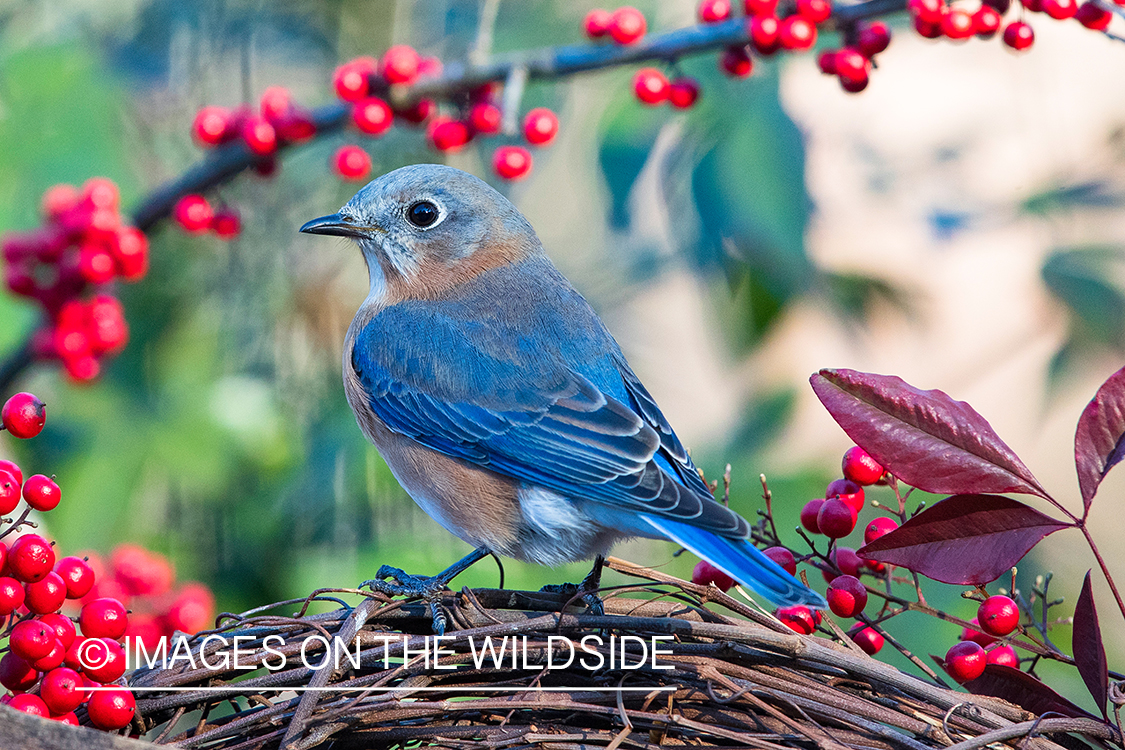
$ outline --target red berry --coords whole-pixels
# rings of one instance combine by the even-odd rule
[[[11,631],[9,643],[12,653],[30,663],[49,654],[57,641],[53,629],[37,620],[31,619],[18,622]]]
[[[116,269],[113,257],[101,244],[87,244],[80,247],[79,260],[79,270],[83,278],[92,284],[103,284],[112,280]]]
[[[195,583],[190,583],[183,586],[166,614],[166,621],[172,630],[193,634],[213,625],[215,605],[214,598],[209,589],[201,584]]]
[[[780,22],[778,33],[778,40],[781,47],[788,50],[799,51],[807,50],[815,44],[817,36],[816,27],[808,20],[801,16],[790,16]]]
[[[671,82],[669,89],[669,100],[672,105],[679,109],[687,109],[694,105],[700,94],[700,87],[697,81],[690,77],[682,76]]]
[[[753,60],[745,46],[733,46],[726,49],[720,59],[720,68],[728,75],[735,77],[748,77],[753,71]]]
[[[343,64],[335,70],[333,81],[334,88],[338,97],[345,101],[354,102],[366,97],[370,89],[370,76],[376,72],[378,67],[377,61],[369,57],[361,57]]]
[[[1042,0],[1043,11],[1049,16],[1057,20],[1062,20],[1071,18],[1076,15],[1078,7],[1076,0]]]
[[[728,19],[731,14],[731,5],[730,0],[701,0],[697,10],[697,14],[701,23],[717,23]]]
[[[835,73],[842,82],[857,83],[867,81],[870,64],[869,60],[855,48],[846,47],[836,53],[834,63]],[[832,497],[838,494],[840,499],[848,503],[858,514],[863,508],[863,491],[860,487],[857,496],[852,487],[858,487],[859,483],[849,478],[844,480],[836,480],[827,487],[826,497]],[[844,472],[847,477],[849,450],[844,459]],[[851,450],[863,450],[857,448]]]
[[[611,38],[618,44],[626,45],[634,43],[643,37],[647,28],[646,20],[643,14],[635,8],[630,6],[624,6],[613,12],[608,32]]]
[[[79,617],[79,622],[83,635],[88,637],[117,639],[124,635],[127,622],[127,614],[126,609],[122,603],[116,599],[106,597],[92,600],[83,605]]]
[[[594,9],[587,14],[584,20],[584,29],[587,36],[592,39],[601,38],[608,34],[612,23],[612,15],[609,11],[602,9]]]
[[[46,655],[38,659],[31,662],[31,666],[39,672],[46,672],[56,668],[63,664],[66,650],[58,639],[54,638],[52,641],[52,647],[50,652]]]
[[[804,606],[781,607],[776,611],[776,615],[779,620],[793,631],[805,635],[811,635],[815,630],[816,626],[814,617],[810,609]]]
[[[59,487],[51,478],[37,474],[28,478],[23,487],[23,498],[34,510],[45,511],[53,510],[59,504],[61,497],[61,492]]]
[[[898,528],[898,524],[895,520],[888,517],[877,517],[870,522],[865,529],[864,534],[864,542],[868,544],[890,532]]]
[[[14,437],[26,439],[38,435],[44,426],[45,418],[45,404],[33,394],[25,392],[21,392],[10,397],[0,410],[0,418],[4,426]]]
[[[27,693],[23,693],[12,697],[8,702],[8,706],[16,710],[35,716],[43,718],[50,718],[50,713],[48,708],[44,701],[38,696]]]
[[[794,556],[791,551],[784,547],[774,546],[763,550],[763,554],[779,565],[783,569],[792,575],[796,575],[796,561]]]
[[[836,75],[836,60],[837,50],[825,50],[818,56],[817,65],[822,74],[829,75]]]
[[[25,599],[25,591],[23,586],[19,581],[14,578],[8,577],[0,577],[0,617],[8,615],[20,608],[23,604]]]
[[[22,581],[32,583],[43,579],[53,568],[55,561],[55,554],[53,548],[43,537],[33,534],[27,534],[16,539],[9,550],[8,567],[13,576]]]
[[[819,513],[825,501],[822,499],[815,499],[808,502],[802,509],[800,513],[800,521],[803,527],[810,532],[815,533],[821,533],[819,528],[818,521]]]
[[[22,484],[23,480],[23,474],[19,466],[13,462],[8,460],[0,460],[0,471],[5,471],[11,474],[15,479],[17,484]]]
[[[228,138],[229,128],[231,120],[231,112],[225,108],[214,106],[205,106],[198,111],[192,125],[192,136],[199,145],[206,148],[218,145]]]
[[[842,464],[842,472],[846,479],[862,486],[875,484],[884,475],[884,469],[862,447],[854,446],[844,453]],[[860,49],[856,52],[865,58],[869,57]],[[869,27],[867,31],[874,37],[874,32]],[[864,67],[866,68],[867,59],[864,59]],[[889,41],[889,36],[885,38]]]
[[[713,584],[722,591],[727,591],[734,586],[735,582],[732,578],[722,571],[705,560],[701,560],[693,569],[692,582],[701,585],[705,585]]]
[[[26,661],[9,651],[0,658],[0,684],[11,691],[22,691],[31,688],[39,678],[39,673]]]
[[[98,209],[109,209],[115,212],[118,208],[120,199],[117,187],[113,181],[102,177],[94,177],[87,180],[83,185],[82,196],[89,204]]]
[[[52,715],[50,718],[59,722],[73,726],[80,726],[79,722],[75,713],[73,712],[74,711],[59,715]]]
[[[176,222],[186,231],[192,233],[200,233],[205,231],[209,228],[213,216],[213,212],[210,204],[202,195],[194,194],[188,194],[178,200],[173,209],[173,216]]]
[[[796,10],[799,15],[813,24],[819,24],[831,17],[832,7],[830,0],[796,0]]]
[[[873,628],[860,625],[853,628],[848,633],[852,640],[867,654],[873,656],[879,652],[883,646],[885,641],[884,636]]]
[[[60,613],[55,612],[42,615],[39,619],[44,625],[52,629],[57,639],[65,649],[69,649],[76,637],[76,630],[73,621],[68,617]]]
[[[1003,40],[1004,44],[1015,50],[1020,51],[1030,48],[1034,42],[1034,31],[1030,25],[1021,21],[1014,21],[1006,26],[1003,33]]]
[[[977,621],[983,631],[994,636],[1006,636],[1015,630],[1019,623],[1020,614],[1018,607],[1012,598],[1002,595],[994,595],[985,600],[978,608]]]
[[[634,75],[634,91],[637,98],[643,103],[650,105],[659,105],[668,99],[670,85],[663,73],[654,68],[642,68]]]
[[[980,38],[985,39],[991,38],[999,29],[1002,19],[1000,14],[994,8],[983,4],[972,16],[974,33]]]
[[[388,83],[411,84],[418,76],[418,69],[421,58],[413,48],[407,45],[396,45],[387,49],[382,60],[383,76]]]
[[[410,124],[417,125],[421,124],[427,120],[436,110],[436,103],[431,99],[421,99],[405,108],[394,110],[395,114]]]
[[[219,238],[227,239],[239,236],[241,229],[240,215],[236,210],[229,208],[222,208],[215,212],[211,222],[211,228]]]
[[[891,33],[886,24],[880,21],[859,24],[856,47],[865,57],[869,58],[886,50],[891,40]],[[849,476],[845,468],[845,476],[861,484],[865,483]]]
[[[240,135],[249,150],[258,155],[269,155],[277,149],[277,138],[275,129],[269,121],[258,115],[249,115],[243,121],[240,128]]]
[[[559,127],[558,117],[548,108],[535,108],[528,112],[524,119],[523,128],[524,136],[528,143],[538,146],[545,146],[550,144],[557,135]]]
[[[744,0],[744,10],[746,15],[751,17],[758,16],[772,16],[776,15],[778,0]]]
[[[858,578],[850,575],[842,575],[837,577],[829,584],[826,594],[826,598],[832,612],[841,617],[855,617],[862,612],[866,605],[868,597],[867,591]]]
[[[945,11],[945,5],[943,0],[908,0],[907,7],[915,19],[924,21],[930,24],[940,24]]]
[[[852,548],[840,546],[835,549],[829,557],[829,558],[839,571],[838,575],[835,570],[822,570],[824,579],[829,583],[840,575],[849,575],[857,577],[863,562]]]
[[[352,121],[361,132],[374,136],[379,136],[387,132],[393,124],[393,111],[386,101],[378,97],[368,97],[355,102],[351,110]]]
[[[134,227],[121,227],[110,244],[110,249],[117,265],[117,272],[124,281],[136,281],[143,277],[147,271],[148,265],[148,241],[146,236]]]
[[[1020,661],[1014,647],[1003,645],[995,648],[988,652],[986,663],[1007,666],[1012,668],[1019,669]]]
[[[52,715],[65,714],[75,710],[87,698],[80,675],[75,671],[66,667],[58,667],[46,673],[40,686],[40,695]]]
[[[25,588],[26,592],[25,605],[32,613],[44,615],[50,613],[57,612],[62,606],[66,598],[66,586],[61,576],[54,572],[50,572],[40,581],[26,584]]]
[[[371,164],[370,157],[366,151],[355,145],[344,145],[338,149],[333,158],[333,169],[342,178],[352,180],[364,179],[370,172]]]
[[[57,220],[60,216],[76,206],[80,198],[80,194],[77,188],[68,184],[57,184],[47,189],[41,199],[41,210],[44,218],[53,221]]]
[[[87,709],[90,720],[99,729],[110,731],[120,729],[128,725],[133,718],[136,706],[134,696],[129,690],[123,688],[94,692],[90,697]]]
[[[122,544],[115,549],[111,557],[110,564],[114,580],[121,584],[130,595],[139,596],[160,596],[170,589],[175,577],[174,571],[170,563],[161,555],[149,551],[138,545]]]
[[[495,150],[493,157],[493,168],[497,175],[506,180],[518,180],[527,176],[531,171],[533,164],[532,156],[528,150],[519,146],[501,146]]]
[[[1089,0],[1078,7],[1076,12],[1075,17],[1082,25],[1092,30],[1103,31],[1107,28],[1112,18],[1112,13],[1102,7],[1092,0]]]
[[[843,479],[838,479],[829,483],[825,492],[825,499],[838,499],[848,504],[858,513],[862,511],[864,506],[864,489],[851,480]],[[840,74],[840,59],[837,59],[837,74]],[[863,66],[866,71],[866,59]],[[848,52],[847,48],[841,52]]]
[[[472,133],[467,125],[463,122],[445,117],[439,117],[432,120],[428,128],[428,136],[432,146],[439,151],[446,152],[457,152],[467,144],[472,138]]]
[[[91,355],[83,355],[74,357],[64,358],[63,363],[67,373],[75,382],[82,383],[89,382],[97,378],[100,373],[101,366],[97,359]]]
[[[71,556],[63,558],[56,565],[55,570],[64,580],[67,590],[67,599],[79,599],[85,596],[93,587],[95,580],[95,573],[86,562],[80,558]]]
[[[470,110],[467,120],[474,133],[485,135],[490,135],[500,132],[503,117],[501,109],[496,105],[486,101],[481,101],[474,104]]]
[[[779,36],[780,23],[777,17],[770,15],[755,15],[749,23],[749,34],[753,48],[762,55],[768,56],[774,53],[780,45]]]
[[[115,681],[123,675],[126,669],[126,654],[121,645],[115,641],[107,638],[85,638],[79,648],[78,652],[82,673],[96,682],[104,684]]]
[[[14,477],[7,471],[0,470],[0,515],[11,513],[18,505],[20,498],[20,486]]]
[[[856,523],[857,515],[853,507],[847,503],[840,500],[831,499],[825,501],[818,512],[817,523],[820,532],[833,539],[838,539],[846,536],[854,530]]]
[[[981,631],[968,628],[964,628],[960,637],[961,640],[968,641],[973,641],[986,648],[997,640],[995,638]],[[979,625],[977,618],[975,617],[970,621],[975,625]]]
[[[975,679],[983,674],[987,661],[987,656],[984,650],[979,644],[972,641],[961,641],[953,646],[947,651],[944,662],[945,670],[956,682],[961,683]]]
[[[975,29],[974,22],[971,15],[963,9],[954,7],[947,10],[942,19],[941,24],[942,33],[947,37],[953,40],[959,40],[966,39],[973,35]]]

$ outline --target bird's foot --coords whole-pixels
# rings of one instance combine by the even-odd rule
[[[368,588],[375,592],[390,596],[401,596],[411,598],[420,598],[429,605],[432,617],[433,631],[436,635],[443,635],[447,624],[446,616],[440,605],[440,598],[443,592],[447,590],[449,582],[468,567],[488,554],[486,550],[478,549],[436,576],[427,576],[407,574],[401,569],[386,565],[380,566],[375,578],[361,583],[359,588]]]
[[[437,635],[443,635],[447,624],[446,616],[440,605],[441,594],[448,588],[449,579],[442,575],[432,576],[412,575],[392,566],[382,565],[376,574],[376,578],[363,582],[359,588],[369,588],[373,591],[390,596],[400,596],[410,598],[420,598],[428,604],[431,612],[433,632]]]
[[[600,577],[604,559],[600,556],[596,559],[594,567],[580,584],[568,583],[546,585],[541,588],[541,592],[558,593],[574,597],[579,596],[586,605],[589,613],[598,616],[605,614],[604,604],[597,592],[600,588]]]

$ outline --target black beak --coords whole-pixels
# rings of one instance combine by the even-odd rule
[[[299,231],[303,233],[334,236],[352,237],[365,236],[364,228],[358,226],[349,218],[338,213],[314,219],[304,224]]]

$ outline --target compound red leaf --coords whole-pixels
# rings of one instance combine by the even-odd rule
[[[1108,666],[1092,592],[1090,573],[1088,570],[1075,607],[1073,622],[1072,647],[1075,664],[1087,688],[1104,716],[1108,717],[1106,708],[1108,697]]]
[[[973,694],[996,697],[1006,700],[1027,710],[1038,716],[1051,712],[1074,718],[1096,718],[1034,677],[1018,669],[1002,665],[990,664],[986,666],[984,674],[973,680],[963,683],[963,687]]]
[[[1108,378],[1084,410],[1078,422],[1075,438],[1075,462],[1084,507],[1088,510],[1099,485],[1111,468],[1125,458],[1125,367]]]
[[[952,496],[919,513],[898,528],[857,550],[860,557],[897,565],[942,582],[961,585],[988,584],[1010,569],[1041,539],[1072,524],[1055,519],[1013,499],[995,495],[973,494]]]
[[[945,494],[1013,492],[1038,495],[1054,502],[1019,458],[995,433],[987,421],[966,403],[954,400],[940,390],[922,391],[898,378],[843,369],[837,370],[824,369],[810,378],[812,387],[826,408],[847,434],[893,475],[908,484],[929,492]]]

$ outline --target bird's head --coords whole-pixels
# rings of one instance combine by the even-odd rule
[[[373,295],[381,296],[385,305],[401,299],[434,297],[486,270],[522,259],[542,250],[539,241],[529,223],[509,201],[483,181],[467,173],[444,165],[426,164],[403,167],[379,177],[360,190],[338,213],[308,221],[299,231],[307,233],[351,237],[360,245],[370,270]]]

